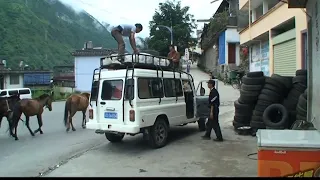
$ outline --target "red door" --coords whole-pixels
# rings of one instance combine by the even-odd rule
[[[228,43],[228,64],[235,64],[236,62],[236,44],[234,43]]]

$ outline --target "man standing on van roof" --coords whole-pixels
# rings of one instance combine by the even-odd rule
[[[208,140],[210,139],[211,131],[213,128],[214,130],[217,138],[213,140],[216,141],[223,141],[223,139],[219,123],[218,116],[219,118],[219,113],[220,99],[218,91],[215,88],[215,82],[214,80],[210,80],[206,83],[208,83],[208,87],[210,90],[209,98],[210,112],[210,116],[207,123],[207,129],[205,135],[201,138]]]
[[[135,37],[135,33],[138,33],[142,31],[143,27],[141,24],[138,23],[134,25],[123,24],[117,26],[112,29],[111,34],[118,44],[118,54],[121,55],[123,55],[125,50],[125,44],[123,38],[123,36],[129,37],[130,43],[131,46],[135,54],[139,53],[139,52],[136,46]],[[123,59],[124,59],[124,57],[120,58]],[[118,56],[120,57],[122,56]]]

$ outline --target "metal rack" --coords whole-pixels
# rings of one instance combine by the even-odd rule
[[[182,75],[183,74],[187,74],[188,78],[189,81],[191,76],[192,83],[194,80],[192,76],[188,73],[175,68],[171,67],[171,65],[167,63],[168,58],[157,56],[141,54],[125,54],[123,55],[113,55],[100,58],[100,67],[95,69],[93,72],[92,82],[94,82],[94,76],[96,75],[96,71],[98,71],[98,82],[100,82],[101,76],[101,70],[106,69],[118,70],[122,69],[126,69],[125,79],[125,83],[127,83],[128,75],[128,70],[132,70],[131,78],[133,79],[134,75],[134,70],[135,68],[152,70],[156,70],[157,72],[157,80],[158,78],[160,84],[162,77],[163,79],[163,72],[165,71],[169,72],[173,72],[174,78],[175,81],[176,79],[176,72],[178,72],[180,76],[180,80]],[[128,57],[128,55],[131,59],[131,62],[126,62],[114,61],[119,63],[113,63],[106,65],[103,64],[103,62],[106,58],[110,58],[112,60],[116,60]],[[124,120],[124,103],[125,99],[124,96],[122,100],[123,116],[123,122]],[[162,59],[166,59],[165,64],[167,66],[162,66],[160,60]],[[152,63],[147,63],[147,57],[152,58]],[[159,58],[159,64],[155,64],[155,58]],[[129,102],[132,108],[132,100],[130,97]],[[94,97],[96,98],[96,107],[98,104],[98,97]],[[127,90],[127,89],[125,84],[124,93],[125,95]],[[144,57],[144,61],[140,61],[140,57]],[[98,91],[100,87],[100,83],[98,83],[97,87]],[[176,92],[176,102],[178,101],[178,97]],[[161,77],[159,77],[159,69],[161,72]],[[161,96],[159,99],[159,105],[161,102]],[[91,104],[91,97],[90,99],[90,106]],[[134,91],[133,87],[131,90]],[[98,92],[96,95],[98,96]]]

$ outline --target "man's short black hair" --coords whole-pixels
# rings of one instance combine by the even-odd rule
[[[214,88],[215,84],[215,80],[210,80],[208,81],[207,82],[207,83],[213,85]]]
[[[143,28],[142,24],[138,23],[137,24],[136,22],[135,27],[141,29],[141,32]]]

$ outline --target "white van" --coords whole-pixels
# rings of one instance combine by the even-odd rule
[[[16,94],[20,94],[20,99],[31,99],[32,97],[32,93],[30,89],[28,88],[17,88],[13,89],[4,89],[0,90],[0,96],[3,97],[9,97]]]
[[[125,134],[132,135],[143,133],[145,138],[153,148],[159,148],[165,146],[167,142],[168,133],[170,127],[196,122],[201,112],[209,112],[208,105],[208,96],[197,96],[192,76],[186,72],[176,71],[164,64],[169,64],[168,60],[146,55],[140,55],[137,57],[128,54],[124,63],[114,62],[111,56],[101,59],[101,67],[94,71],[90,102],[89,111],[89,120],[87,123],[87,128],[96,130],[97,134],[105,134],[106,138],[111,142],[118,142],[122,140]],[[128,57],[132,62],[127,61]],[[153,65],[155,64],[161,64],[163,65]],[[203,113],[202,117],[207,113]]]

